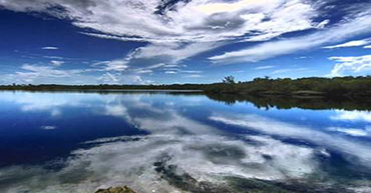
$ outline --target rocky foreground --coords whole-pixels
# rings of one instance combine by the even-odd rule
[[[113,187],[106,189],[100,189],[95,192],[96,193],[137,193],[128,187],[126,186],[122,186],[124,187]]]

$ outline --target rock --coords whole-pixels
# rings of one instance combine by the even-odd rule
[[[124,187],[111,187],[107,189],[100,189],[95,192],[96,193],[135,193],[135,191],[134,191],[128,187],[126,186],[122,186]]]

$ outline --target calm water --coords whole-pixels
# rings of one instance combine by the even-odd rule
[[[124,94],[120,93],[107,94],[91,93],[50,93],[0,92],[0,193],[76,192],[91,193],[98,189],[113,186],[127,185],[140,192],[247,192],[258,190],[265,192],[371,192],[371,113],[367,111],[331,109],[327,110],[310,110],[295,108],[280,110],[276,108],[260,109],[250,102],[238,102],[232,105],[210,99],[202,95],[179,95],[139,93]]]

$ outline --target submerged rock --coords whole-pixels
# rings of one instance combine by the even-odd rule
[[[96,193],[135,193],[135,191],[134,191],[128,187],[126,186],[122,186],[124,187],[113,187],[106,189],[100,189],[95,192]]]

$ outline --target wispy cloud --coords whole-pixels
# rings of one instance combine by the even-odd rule
[[[341,44],[330,46],[323,47],[323,48],[328,49],[340,48],[351,47],[357,47],[366,45],[371,44],[371,38],[367,38],[369,39],[357,40],[348,42]]]
[[[353,15],[351,19],[345,21],[333,27],[313,33],[309,35],[270,42],[263,43],[258,45],[237,51],[227,52],[223,54],[214,56],[209,58],[212,61],[216,63],[225,63],[248,62],[255,62],[266,59],[278,56],[292,53],[312,48],[323,45],[328,43],[340,41],[358,34],[362,34],[371,31],[371,11],[367,10],[360,13]]]
[[[40,49],[47,50],[57,50],[60,48],[56,47],[43,47]]]
[[[146,84],[150,84],[154,83],[153,81],[144,79],[139,75],[137,75],[129,74],[125,75],[120,72],[106,72],[97,78],[99,84],[134,84],[139,85]]]
[[[311,70],[308,68],[286,68],[288,69],[283,69],[275,70],[270,74],[280,74],[292,72],[301,72]]]
[[[340,132],[341,133],[352,136],[361,137],[370,136],[371,132],[371,131],[366,128],[366,129],[351,128],[335,127],[328,127],[330,128],[326,128],[330,131]]]
[[[196,74],[189,74],[191,75],[186,75],[183,77],[190,78],[202,78],[203,76],[204,75]]]
[[[275,68],[275,66],[261,66],[259,67],[254,68],[257,70],[263,70],[268,69]]]
[[[92,66],[94,67],[99,66],[103,66],[103,68],[102,69],[106,71],[125,71],[128,67],[129,69],[128,62],[128,61],[124,59],[121,60],[117,59],[118,60],[106,61],[98,62],[93,64]]]
[[[48,1],[42,0],[2,0],[0,3],[4,8],[16,11],[28,11],[45,12],[60,18],[68,18],[74,20],[73,24],[83,29],[89,28],[95,30],[100,33],[88,33],[97,37],[141,41],[157,42],[172,41],[200,41],[204,42],[226,40],[237,37],[242,37],[246,34],[255,34],[252,36],[243,38],[254,41],[269,39],[280,35],[284,33],[319,27],[326,25],[326,21],[315,22],[312,20],[319,14],[310,1],[298,0],[293,1],[279,0],[252,1],[248,0],[231,1],[203,0],[185,2],[181,1],[171,4],[166,1],[150,0],[129,0],[125,1],[115,0],[104,1],[96,0],[85,1],[53,0]],[[55,6],[63,7],[63,9],[50,9]]]
[[[319,144],[328,148],[336,149],[344,154],[352,155],[358,157],[361,162],[366,166],[371,158],[371,154],[368,149],[368,145],[360,143],[356,143],[353,141],[345,138],[337,137],[315,129],[310,128],[289,123],[281,122],[270,118],[264,117],[257,115],[252,115],[235,114],[231,115],[215,115],[210,117],[210,120],[223,123],[229,125],[239,126],[240,127],[261,132],[267,134],[273,135],[277,135],[290,138],[292,137],[299,138]],[[271,127],[272,123],[276,127]]]
[[[54,130],[58,128],[55,126],[41,126],[41,129],[46,130]]]
[[[52,60],[50,63],[54,66],[58,67],[59,66],[60,66],[66,62],[62,61]]]
[[[177,74],[177,72],[175,71],[165,71],[165,74]]]
[[[364,3],[347,9],[341,17],[333,20],[330,12],[339,7],[331,7],[329,1],[285,0],[237,0],[233,1],[221,0],[175,1],[145,0],[90,0],[86,1],[82,0],[0,0],[0,7],[19,12],[34,12],[48,14],[61,19],[67,20],[79,29],[78,33],[105,39],[112,39],[124,41],[140,41],[142,46],[135,49],[126,56],[118,59],[104,59],[108,61],[95,62],[92,67],[101,72],[102,79],[116,81],[106,73],[117,76],[117,72],[134,77],[149,76],[153,74],[173,71],[179,74],[188,72],[180,66],[189,60],[212,55],[209,59],[201,62],[226,63],[255,62],[274,57],[323,46],[332,47],[327,45],[342,42],[360,34],[371,31],[371,18],[370,3]],[[246,42],[246,48],[221,53],[225,46],[237,43],[237,49]],[[337,45],[342,47],[359,45],[367,48],[367,44],[355,41]],[[51,64],[57,67],[61,66],[63,59],[51,58]],[[48,45],[40,49],[49,50],[60,49],[52,45]],[[272,67],[257,67],[256,70],[270,69]],[[164,64],[164,67],[151,68],[158,64]]]

